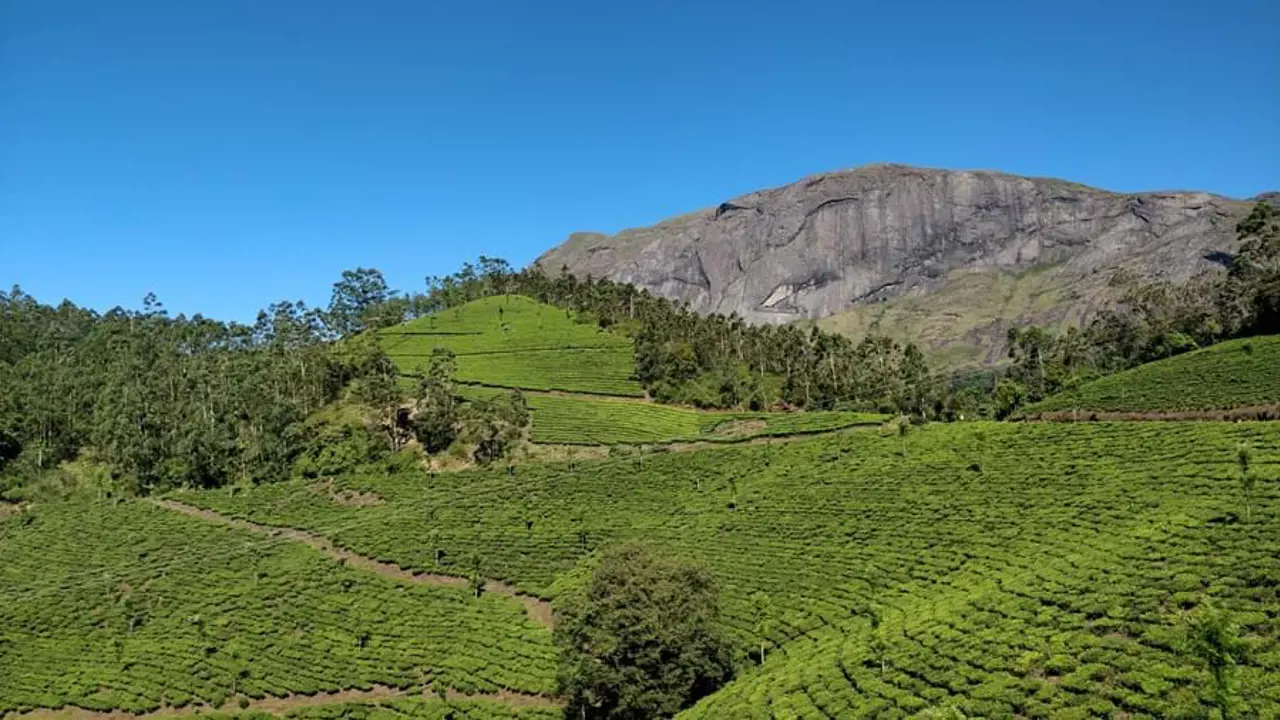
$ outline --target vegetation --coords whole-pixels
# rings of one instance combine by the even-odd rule
[[[561,652],[559,680],[560,694],[567,699],[566,713],[571,717],[644,719],[670,716],[721,686],[732,674],[732,647],[719,626],[719,606],[714,580],[705,567],[664,556],[634,542],[605,550],[585,587],[569,593],[561,600],[555,638]]]
[[[1082,330],[1071,328],[1059,335],[1038,327],[1016,328],[1009,331],[1011,366],[1004,376],[1009,386],[996,404],[1000,418],[1014,411],[1020,402],[1034,403],[1056,393],[1073,388],[1088,380],[1211,345],[1229,338],[1280,333],[1280,213],[1267,201],[1259,201],[1248,217],[1236,226],[1242,245],[1227,274],[1209,273],[1186,283],[1161,282],[1142,284],[1120,274],[1113,281],[1124,288],[1120,304],[1095,315]],[[1229,391],[1225,399],[1210,399],[1207,392],[1199,395],[1200,401],[1216,407],[1233,400],[1239,394]],[[1259,372],[1262,368],[1246,367],[1246,379]],[[1125,387],[1125,380],[1110,387]],[[1268,387],[1263,395],[1274,396]]]
[[[552,690],[555,655],[548,630],[531,622],[520,605],[497,594],[474,599],[465,589],[400,584],[331,562],[304,545],[219,526],[139,502],[43,505],[0,521],[0,577],[0,712],[65,705],[144,712],[166,705],[223,705],[225,701],[383,685],[405,688],[434,684],[468,693],[508,690],[535,693]]]
[[[461,382],[493,386],[537,390],[558,390],[626,396],[643,396],[644,390],[633,378],[635,373],[631,340],[575,320],[572,314],[521,295],[485,297],[451,309],[378,331],[387,353],[404,375],[421,376],[421,366],[435,350],[451,350],[456,360],[456,379]]]
[[[268,484],[234,496],[210,492],[183,496],[205,506],[271,523],[311,528],[364,553],[423,570],[436,568],[434,549],[421,541],[428,528],[437,529],[443,572],[465,576],[468,553],[483,556],[485,571],[544,597],[562,595],[564,580],[591,553],[630,538],[705,563],[720,589],[725,623],[741,648],[765,647],[767,660],[686,712],[691,718],[810,714],[907,716],[931,707],[951,707],[968,716],[1203,715],[1212,705],[1213,676],[1204,661],[1185,648],[1186,614],[1209,599],[1237,625],[1249,652],[1237,658],[1234,680],[1239,714],[1266,716],[1280,706],[1280,649],[1274,629],[1280,617],[1275,557],[1280,556],[1280,427],[1269,423],[1180,423],[996,424],[917,425],[903,441],[896,432],[854,431],[780,445],[744,445],[698,452],[565,465],[523,466],[513,476],[493,469],[441,474],[426,482],[418,471],[348,476],[334,480],[337,488],[380,495],[385,504],[356,509],[332,502],[300,483]],[[1251,448],[1250,471],[1258,476],[1248,523],[1236,448],[1243,442]]]
[[[1174,357],[1141,365],[1136,368],[1088,382],[1025,408],[1025,413],[1061,412],[1073,410],[1155,412],[1210,410],[1280,404],[1280,336],[1260,336],[1229,341]]]
[[[799,434],[830,431],[861,425],[871,425],[883,422],[884,415],[837,411],[815,411],[790,413],[704,412],[674,406],[577,395],[530,394],[524,396],[532,415],[531,439],[537,443],[594,445],[638,444],[656,444],[683,441],[735,441],[755,437]],[[463,386],[458,389],[463,397],[471,399],[492,398],[501,392],[496,390]]]
[[[61,462],[86,456],[110,469],[111,494],[128,494],[183,485],[210,487],[234,482],[272,479],[285,474],[299,450],[306,417],[337,397],[340,387],[362,369],[346,365],[323,340],[321,316],[299,304],[281,303],[261,313],[255,326],[227,325],[196,316],[171,318],[152,297],[139,312],[116,309],[102,315],[65,303],[55,308],[41,304],[16,289],[0,296],[0,468],[0,492],[55,470]]]
[[[857,343],[843,336],[794,325],[749,325],[736,316],[701,315],[668,299],[655,297],[630,285],[575,277],[564,272],[553,277],[537,267],[514,273],[504,261],[482,258],[480,271],[469,265],[453,276],[429,279],[429,305],[450,309],[411,323],[407,332],[427,334],[425,341],[394,328],[383,332],[407,344],[388,346],[389,355],[413,358],[423,353],[423,344],[445,343],[460,356],[469,351],[485,358],[474,374],[460,363],[459,380],[540,389],[561,389],[610,394],[639,394],[639,390],[596,384],[593,374],[578,380],[574,370],[581,361],[554,349],[568,344],[577,351],[623,341],[634,348],[634,360],[614,365],[616,355],[603,351],[591,361],[598,373],[625,367],[651,396],[661,401],[706,407],[760,410],[779,403],[810,409],[832,409],[845,404],[861,410],[880,411],[887,408],[928,415],[940,414],[948,389],[931,376],[918,349],[874,335]],[[447,338],[431,328],[444,328],[451,313],[461,323],[468,303],[483,299],[502,305],[490,296],[515,293],[561,309],[565,315],[611,331],[612,341],[580,335],[581,346],[555,337],[572,338],[569,330],[553,330],[541,346],[536,332],[509,347],[528,353],[525,363],[507,362],[505,353],[477,354],[505,347],[489,329],[494,323],[492,311],[477,332],[489,332],[490,338]],[[504,314],[497,327],[510,338],[526,333],[530,324],[509,322]],[[573,378],[574,387],[564,387],[565,377]]]

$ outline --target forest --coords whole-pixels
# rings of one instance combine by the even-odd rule
[[[278,302],[261,311],[252,325],[169,314],[154,296],[145,297],[140,310],[93,311],[70,304],[44,305],[16,287],[0,297],[0,493],[49,475],[103,495],[141,494],[178,486],[208,487],[283,479],[300,462],[358,462],[399,447],[410,436],[436,449],[464,436],[478,461],[493,461],[520,440],[529,410],[519,392],[498,402],[462,403],[453,384],[454,365],[446,353],[431,359],[407,388],[373,332],[490,296],[518,294],[559,307],[569,316],[627,338],[634,344],[634,375],[652,400],[704,408],[868,411],[900,414],[916,422],[1010,415],[1019,408],[1097,377],[1231,338],[1280,331],[1280,220],[1274,207],[1261,201],[1237,227],[1242,244],[1227,273],[1208,274],[1186,283],[1142,283],[1118,276],[1119,302],[1080,328],[1059,332],[1036,326],[1011,331],[1009,365],[968,375],[932,371],[919,348],[872,335],[858,340],[800,325],[749,325],[737,316],[705,315],[630,285],[531,268],[516,271],[504,260],[482,256],[453,275],[427,278],[425,292],[394,292],[378,270],[361,268],[342,273],[327,308],[310,308],[301,302]],[[379,418],[380,440],[369,440],[360,429],[315,422],[316,412],[345,398]],[[407,404],[414,408],[412,424],[399,414]]]

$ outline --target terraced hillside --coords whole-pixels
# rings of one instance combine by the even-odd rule
[[[951,707],[981,717],[1199,717],[1207,714],[1209,672],[1182,650],[1188,614],[1210,599],[1232,615],[1250,649],[1238,677],[1242,717],[1280,716],[1280,424],[1191,423],[967,424],[926,426],[904,438],[857,430],[775,446],[755,445],[564,466],[524,466],[515,473],[471,471],[426,478],[417,473],[339,478],[336,486],[381,497],[383,504],[353,509],[301,483],[265,485],[241,494],[183,494],[184,501],[268,523],[309,528],[355,550],[412,568],[441,571],[464,575],[467,555],[478,551],[488,573],[544,596],[555,595],[557,579],[594,549],[616,540],[636,536],[707,562],[721,583],[734,631],[747,648],[761,641],[782,650],[685,714],[689,717],[907,717],[930,707]],[[1256,478],[1248,521],[1236,457],[1240,444],[1251,446]],[[763,638],[749,598],[759,590],[770,594],[775,616]]]
[[[661,444],[684,441],[733,442],[752,438],[827,432],[860,425],[882,424],[887,418],[879,414],[836,411],[817,411],[792,413],[702,412],[688,408],[612,398],[571,395],[527,394],[526,399],[532,414],[532,441],[536,443],[582,445]],[[463,387],[462,396],[469,398],[486,398],[503,391],[487,388]]]
[[[469,589],[392,581],[327,559],[312,549],[285,537],[266,537],[212,523],[138,501],[119,505],[51,504],[0,521],[0,714],[32,708],[72,705],[88,709],[148,712],[162,707],[219,706],[238,697],[248,705],[265,699],[346,690],[437,688],[455,693],[543,693],[553,688],[553,656],[548,629],[529,620],[519,602],[493,593],[476,599]]]
[[[627,337],[598,329],[594,324],[576,322],[564,311],[517,294],[485,298],[423,318],[382,330],[380,334],[386,351],[403,374],[414,375],[434,348],[447,348],[457,355],[458,381],[496,387],[565,391],[635,397],[642,397],[645,391],[635,379],[632,343]]]
[[[1130,370],[1093,381],[1028,407],[1025,412],[1029,416],[1077,411],[1144,412],[1160,413],[1273,407],[1280,405],[1280,336],[1264,336],[1233,340],[1170,358],[1146,364]]]

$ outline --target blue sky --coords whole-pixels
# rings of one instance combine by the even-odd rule
[[[172,310],[248,321],[262,305],[285,298],[325,304],[330,286],[344,267],[378,266],[398,288],[421,289],[424,275],[444,273],[483,252],[523,265],[576,229],[612,231],[655,221],[816,172],[881,161],[1057,176],[1117,190],[1195,188],[1241,197],[1280,187],[1280,4],[1272,0],[1011,2],[423,2],[296,0],[0,0],[0,285],[18,284],[48,303],[65,298],[94,307],[134,306],[151,290]]]

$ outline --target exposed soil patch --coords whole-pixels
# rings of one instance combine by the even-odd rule
[[[22,510],[23,505],[4,501],[0,501],[0,518],[6,517],[19,514]]]
[[[391,563],[382,562],[337,546],[324,536],[298,529],[265,525],[229,517],[213,511],[192,506],[172,500],[150,500],[155,504],[166,509],[245,530],[275,537],[283,537],[303,543],[336,560],[343,561],[348,565],[390,579],[405,582],[465,588],[470,584],[468,578],[432,573],[416,573]],[[485,586],[485,591],[512,597],[522,603],[531,619],[547,627],[553,625],[553,611],[550,603],[522,592],[515,587],[499,581],[487,580]]]
[[[291,695],[282,697],[246,698],[248,705],[241,710],[239,703],[240,697],[230,699],[218,708],[205,705],[190,705],[179,708],[166,707],[149,713],[135,714],[122,711],[98,711],[69,706],[57,709],[39,709],[21,713],[14,713],[3,717],[27,720],[157,720],[161,718],[193,716],[214,711],[231,712],[262,712],[280,715],[300,708],[347,703],[374,703],[382,700],[419,697],[434,698],[418,689],[404,690],[386,686],[375,686],[367,690],[349,690],[311,695]],[[489,694],[465,694],[450,689],[445,698],[451,701],[487,700],[518,707],[560,707],[559,701],[547,696],[516,693],[505,690]]]
[[[1216,410],[1199,410],[1152,412],[1073,410],[1033,413],[1024,416],[1020,419],[1030,422],[1079,422],[1102,421],[1195,421],[1216,420],[1220,421],[1273,420],[1280,420],[1280,404],[1269,404]]]
[[[325,495],[334,503],[353,507],[366,507],[384,504],[384,499],[375,493],[369,492],[360,492],[344,489],[335,489],[333,479],[325,479],[312,484],[309,488],[314,492]]]
[[[763,432],[768,426],[767,421],[760,419],[748,419],[746,420],[738,420],[723,422],[715,426],[712,432],[714,435],[734,437],[735,436],[756,435]]]

